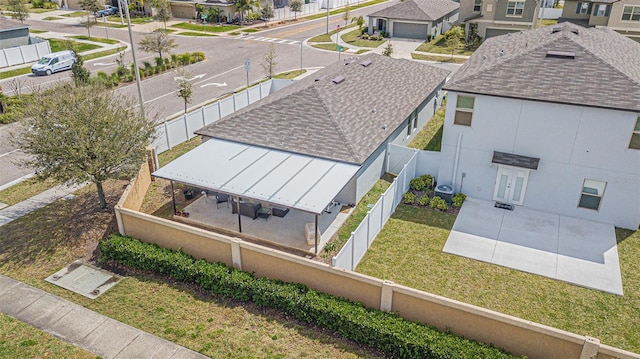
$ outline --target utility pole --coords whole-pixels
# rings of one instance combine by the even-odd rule
[[[140,109],[142,117],[145,117],[144,102],[141,87],[141,82],[138,65],[136,61],[135,50],[135,45],[133,39],[131,26],[130,15],[128,9],[128,0],[122,0],[125,6],[129,37],[130,41],[134,67],[135,74],[137,86],[138,94],[140,105]]]
[[[326,29],[326,33],[329,34],[329,17],[330,13],[329,8],[329,1],[331,0],[325,0],[325,2],[327,10]]]

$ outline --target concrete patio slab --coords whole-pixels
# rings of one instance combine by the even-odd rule
[[[581,286],[620,295],[623,291],[614,227],[611,225],[518,207],[511,211],[495,208],[492,202],[468,198],[461,209],[443,249],[446,252],[564,281]]]

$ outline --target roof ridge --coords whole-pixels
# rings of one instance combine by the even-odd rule
[[[345,136],[344,128],[341,126],[339,121],[336,121],[335,116],[333,112],[329,106],[325,103],[325,99],[322,95],[321,97],[320,94],[315,86],[308,87],[316,94],[318,99],[320,99],[320,104],[326,111],[326,112],[330,114],[330,120],[331,122],[337,130],[336,132],[338,133],[340,138],[346,145],[353,160],[358,161],[358,156],[354,146],[352,142],[348,140],[346,134]]]

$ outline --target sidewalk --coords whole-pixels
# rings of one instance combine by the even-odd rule
[[[0,209],[0,227],[27,214],[54,202],[59,199],[73,194],[75,191],[84,186],[85,185],[66,186],[60,185],[45,191],[17,204]]]
[[[186,359],[204,359],[208,357],[198,353],[92,311],[81,306],[7,277],[0,274],[0,312],[45,331],[61,339],[99,356],[106,359],[149,358]]]

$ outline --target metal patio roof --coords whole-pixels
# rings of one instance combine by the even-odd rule
[[[321,215],[324,210],[358,171],[359,166],[315,157],[217,139],[210,139],[199,146],[154,172],[154,176],[187,184],[200,188],[242,197],[254,199]]]

